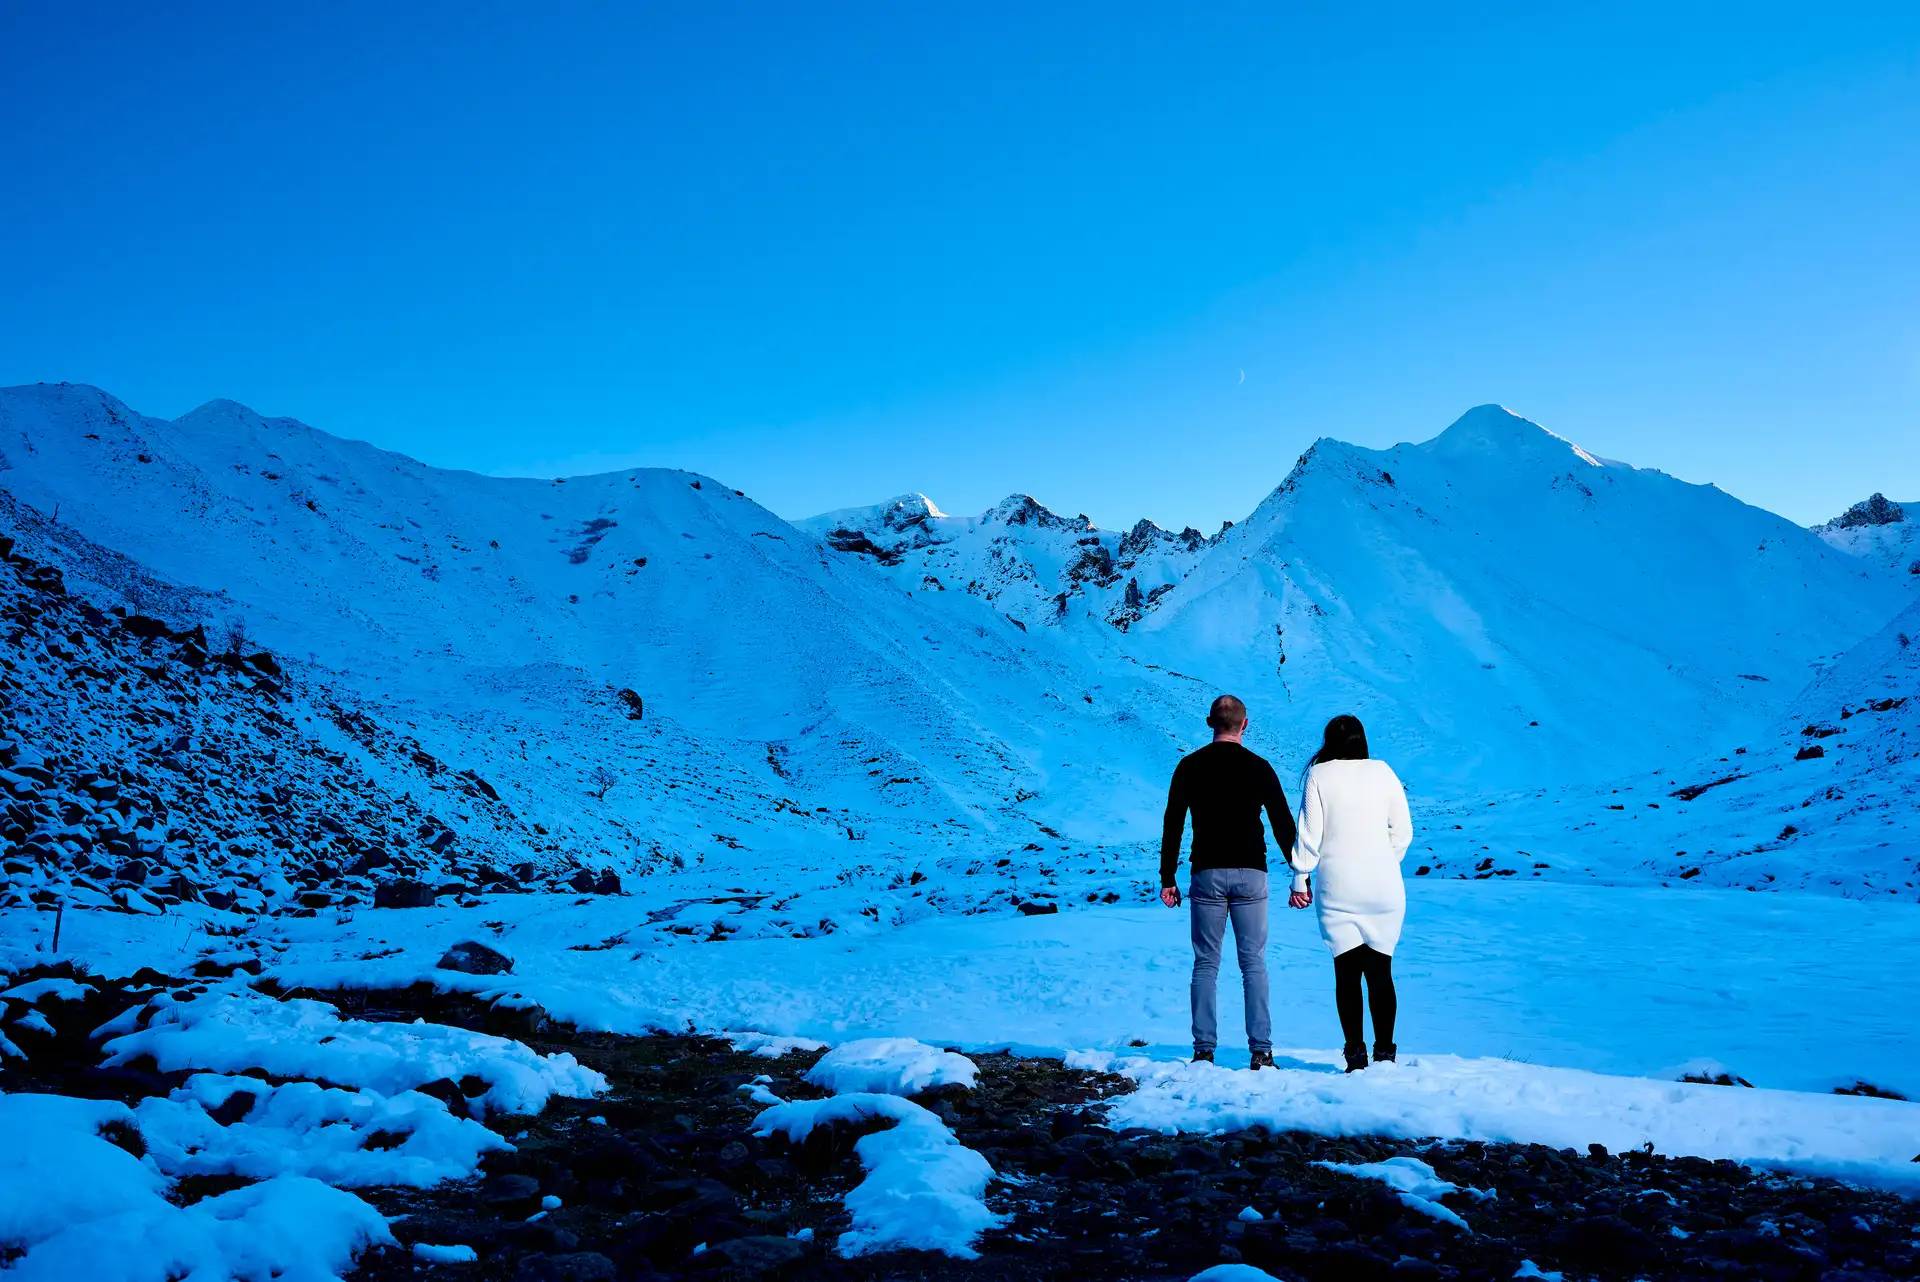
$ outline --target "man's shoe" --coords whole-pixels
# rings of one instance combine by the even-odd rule
[[[1395,1062],[1397,1047],[1392,1043],[1376,1043],[1373,1052],[1373,1058],[1376,1063],[1383,1062]]]
[[[1346,1068],[1345,1071],[1349,1073],[1365,1069],[1368,1064],[1365,1045],[1347,1045],[1344,1050]]]
[[[1202,1049],[1196,1048],[1193,1054],[1192,1063],[1214,1063],[1214,1051],[1210,1049]]]
[[[1250,1057],[1250,1070],[1256,1070],[1275,1067],[1274,1057],[1270,1050],[1253,1050]]]

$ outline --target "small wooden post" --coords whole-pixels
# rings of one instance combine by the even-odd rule
[[[56,922],[52,945],[52,949],[55,954],[59,952],[64,915],[64,898],[58,902],[56,909]]]

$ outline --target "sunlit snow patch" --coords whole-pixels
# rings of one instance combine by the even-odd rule
[[[1117,1059],[1112,1069],[1136,1079],[1140,1088],[1106,1105],[1111,1126],[1212,1134],[1248,1129],[1528,1143],[1581,1148],[1596,1142],[1618,1152],[1649,1146],[1661,1154],[1735,1160],[1760,1168],[1787,1169],[1903,1190],[1920,1189],[1920,1167],[1910,1159],[1920,1147],[1920,1110],[1903,1101],[1658,1081],[1488,1059],[1435,1055],[1352,1074],[1288,1067],[1256,1073],[1138,1058]]]
[[[352,1091],[303,1082],[270,1085],[255,1078],[198,1073],[167,1097],[142,1100],[134,1114],[153,1160],[169,1175],[236,1175],[260,1179],[283,1174],[307,1175],[341,1187],[400,1185],[422,1187],[475,1174],[483,1154],[512,1147],[507,1141],[477,1122],[453,1116],[441,1100],[410,1090],[390,1097],[371,1090]],[[243,1116],[224,1125],[212,1116],[239,1094],[252,1097]]]
[[[1468,1222],[1437,1199],[1449,1193],[1464,1192],[1481,1200],[1493,1196],[1489,1191],[1462,1187],[1440,1178],[1430,1165],[1419,1159],[1407,1156],[1397,1156],[1377,1162],[1354,1164],[1320,1161],[1314,1163],[1317,1167],[1359,1178],[1375,1180],[1390,1187],[1407,1206],[1431,1217],[1469,1232]]]
[[[367,1247],[393,1243],[384,1217],[358,1197],[305,1177],[282,1176],[178,1207],[165,1198],[169,1183],[150,1160],[138,1158],[99,1135],[103,1127],[131,1122],[132,1112],[120,1104],[41,1095],[0,1096],[0,1130],[9,1140],[0,1153],[0,1252],[25,1251],[9,1263],[9,1277],[20,1281],[163,1282],[182,1277],[214,1279],[276,1277],[334,1279]],[[48,1155],[58,1153],[60,1179],[48,1179]]]
[[[952,1084],[972,1088],[977,1080],[977,1066],[966,1057],[908,1038],[872,1038],[846,1042],[825,1054],[807,1074],[808,1081],[839,1093],[869,1092],[905,1096]]]
[[[488,1089],[468,1102],[478,1111],[538,1113],[553,1094],[584,1098],[606,1089],[606,1078],[565,1053],[542,1055],[510,1039],[442,1025],[385,1023],[345,1019],[330,1005],[314,1000],[276,1000],[243,988],[212,991],[184,1001],[185,994],[163,994],[153,1001],[154,1014],[147,1027],[107,1041],[109,1067],[150,1054],[162,1072],[197,1069],[234,1073],[256,1068],[278,1077],[307,1078],[394,1095],[443,1079],[480,1078]]]
[[[749,1030],[729,1031],[726,1036],[733,1050],[775,1060],[791,1053],[816,1051],[825,1048],[826,1043],[805,1037],[787,1036]]]
[[[977,1256],[973,1241],[1004,1218],[988,1209],[982,1198],[994,1172],[982,1155],[962,1145],[938,1117],[919,1105],[894,1095],[863,1093],[781,1104],[758,1115],[754,1133],[763,1137],[778,1133],[799,1144],[816,1126],[892,1120],[892,1128],[861,1137],[854,1148],[868,1174],[845,1198],[853,1227],[839,1238],[838,1251],[848,1257],[889,1249],[923,1249],[969,1259]]]

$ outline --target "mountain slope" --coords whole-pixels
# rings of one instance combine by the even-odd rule
[[[1485,787],[1531,779],[1592,779],[1673,750],[1740,737],[1767,723],[1826,660],[1876,628],[1903,603],[1896,589],[1792,524],[1709,488],[1603,460],[1494,405],[1471,411],[1433,441],[1377,451],[1321,440],[1249,519],[1225,534],[1139,631],[1167,663],[1208,667],[1293,713],[1306,737],[1332,711],[1354,711],[1372,724],[1387,755],[1426,757],[1416,782]]]
[[[912,493],[875,505],[826,513],[797,523],[838,551],[870,558],[904,586],[923,591],[960,590],[995,604],[1010,616],[1034,624],[1058,624],[1071,616],[1092,615],[1124,630],[1145,615],[1191,568],[1207,541],[1190,527],[1176,534],[1143,519],[1123,534],[1096,529],[1085,516],[1062,518],[1025,494],[1013,494],[977,517],[954,517],[940,511],[926,496]]]
[[[25,503],[175,583],[200,591],[212,621],[235,615],[280,655],[336,673],[409,722],[431,751],[473,760],[529,818],[611,849],[636,824],[672,854],[820,847],[852,836],[912,844],[963,832],[1016,845],[1075,811],[1079,785],[1131,798],[1131,780],[1160,772],[1174,750],[1171,684],[1010,622],[985,603],[943,611],[843,558],[710,477],[649,469],[543,483],[440,470],[222,401],[170,422],[140,416],[96,389],[61,385],[15,389],[0,397],[0,482]],[[602,767],[620,780],[604,797],[586,797]],[[637,692],[640,719],[612,696],[621,688]],[[1114,808],[1121,822],[1137,822],[1149,803]]]
[[[1920,899],[1920,692],[1920,605],[1914,605],[1848,652],[1797,696],[1781,716],[1747,740],[1708,751],[1657,756],[1600,787],[1539,789],[1436,807],[1429,828],[1431,849],[1425,871],[1439,877],[1590,877],[1611,882],[1647,877],[1669,884],[1808,890],[1857,898]]]
[[[179,629],[236,619],[305,681],[363,705],[430,756],[476,772],[546,847],[623,870],[715,859],[750,883],[926,855],[1037,861],[1100,842],[1152,843],[1167,769],[1200,738],[1204,705],[1221,688],[1242,693],[1254,711],[1252,742],[1293,778],[1327,715],[1358,711],[1425,806],[1519,788],[1597,784],[1765,732],[1822,665],[1875,630],[1909,599],[1901,585],[1791,524],[1707,488],[1602,460],[1497,407],[1481,407],[1430,442],[1374,452],[1323,439],[1247,520],[1210,539],[1143,526],[1115,535],[1017,496],[976,518],[949,518],[920,495],[791,525],[709,477],[651,469],[544,482],[449,472],[220,401],[171,422],[140,416],[94,388],[43,385],[0,392],[0,489],[71,537],[61,568],[104,601],[134,601],[134,576],[167,583]]]
[[[185,899],[248,910],[368,903],[378,883],[408,879],[425,888],[530,888],[574,871],[574,855],[518,818],[481,775],[423,752],[418,742],[369,715],[363,706],[284,672],[270,652],[232,650],[198,626],[174,629],[153,616],[100,607],[70,589],[58,568],[24,551],[75,553],[74,537],[33,517],[0,491],[0,555],[0,622],[7,644],[0,658],[0,794],[6,854],[0,898],[156,912]],[[164,586],[144,580],[146,600],[169,604]]]

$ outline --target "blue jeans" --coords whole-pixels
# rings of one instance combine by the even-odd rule
[[[1231,919],[1244,995],[1247,1034],[1251,1051],[1272,1050],[1268,979],[1264,955],[1268,934],[1268,875],[1262,870],[1246,868],[1213,868],[1194,872],[1188,894],[1194,962],[1191,989],[1193,1047],[1198,1051],[1213,1051],[1218,1041],[1217,984],[1223,938]]]

